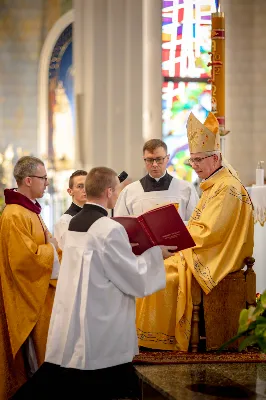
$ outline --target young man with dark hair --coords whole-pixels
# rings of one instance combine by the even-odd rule
[[[63,257],[48,336],[45,362],[29,383],[18,392],[14,399],[80,399],[86,397],[99,400],[106,400],[138,397],[138,381],[132,363],[132,359],[138,351],[135,322],[135,297],[142,297],[165,287],[165,273],[163,259],[173,255],[168,250],[176,250],[176,247],[155,246],[146,251],[140,256],[134,256],[125,228],[107,216],[107,209],[113,209],[118,196],[120,183],[117,175],[111,168],[99,167],[90,170],[85,183],[87,201],[83,208],[70,222],[69,229],[66,234]]]
[[[132,183],[125,187],[120,194],[114,212],[114,216],[135,215],[139,215],[149,210],[168,203],[179,203],[178,211],[181,217],[184,221],[188,221],[198,201],[198,195],[193,185],[189,182],[178,179],[168,174],[166,169],[169,160],[169,156],[166,145],[161,139],[151,139],[144,144],[143,149],[143,158],[148,174],[138,181]],[[175,350],[175,344],[173,333],[175,326],[176,300],[178,296],[179,280],[177,270],[166,268],[166,284],[167,290],[162,290],[152,295],[145,298],[137,299],[136,316],[137,331],[139,339],[139,346],[163,350]],[[149,327],[154,325],[150,322],[156,319],[159,322],[150,335]]]
[[[178,203],[179,207],[178,211],[183,220],[188,221],[198,201],[198,195],[193,185],[189,182],[175,178],[169,174],[166,169],[169,159],[169,154],[167,154],[167,146],[161,139],[151,139],[144,144],[143,149],[143,158],[148,174],[141,179],[126,186],[120,194],[114,212],[114,216],[139,215],[148,210],[169,203]]]
[[[87,177],[87,172],[83,170],[77,170],[70,176],[69,181],[69,187],[67,190],[68,194],[72,197],[72,202],[70,206],[66,212],[62,215],[55,225],[54,229],[54,233],[57,240],[60,248],[62,249],[64,244],[64,235],[68,228],[71,218],[77,214],[81,210],[83,206],[86,202],[85,183],[86,175]]]

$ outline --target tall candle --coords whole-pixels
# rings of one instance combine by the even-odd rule
[[[212,67],[211,77],[210,81],[212,85],[212,111],[215,115],[219,122],[220,130],[220,135],[224,135],[228,132],[225,131],[225,22],[224,13],[220,12],[212,13],[212,26],[211,37],[212,41],[211,56],[211,63],[207,64]]]

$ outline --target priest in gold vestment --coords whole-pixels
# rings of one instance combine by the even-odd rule
[[[188,223],[188,229],[196,244],[194,248],[181,251],[169,258],[165,262],[167,281],[165,289],[145,298],[137,300],[137,310],[136,321],[139,345],[145,347],[154,349],[187,351],[189,346],[191,327],[192,308],[191,287],[191,280],[193,275],[207,295],[227,274],[242,269],[244,258],[253,254],[253,229],[254,229],[252,204],[245,188],[242,184],[233,168],[224,161],[220,152],[220,138],[218,121],[211,112],[203,124],[191,113],[189,117],[187,127],[190,155],[190,164],[202,181],[200,185],[202,195]]]
[[[49,324],[59,267],[58,248],[56,240],[49,235],[40,216],[41,208],[36,199],[42,197],[48,184],[46,171],[42,161],[34,157],[27,156],[19,159],[14,169],[14,175],[19,189],[5,190],[5,198],[6,206],[0,219],[0,399],[5,400],[11,397],[30,375],[35,372],[44,360]]]

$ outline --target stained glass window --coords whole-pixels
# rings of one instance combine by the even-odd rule
[[[215,0],[162,0],[162,72],[164,81],[162,89],[162,107],[163,139],[168,147],[170,158],[168,169],[170,173],[180,178],[193,181],[194,177],[192,169],[184,163],[189,156],[186,129],[187,118],[191,110],[203,122],[211,108],[211,87],[208,81],[211,72],[207,64],[210,60],[211,40],[211,14],[214,10]]]

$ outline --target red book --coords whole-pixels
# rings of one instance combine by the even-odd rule
[[[135,216],[113,217],[113,219],[123,225],[126,230],[131,243],[139,243],[139,246],[132,247],[134,254],[139,255],[148,249],[156,245],[177,246],[176,252],[187,248],[195,247],[195,243],[180,216],[177,210],[178,206],[174,204],[168,204],[166,205],[146,212],[139,216]]]

